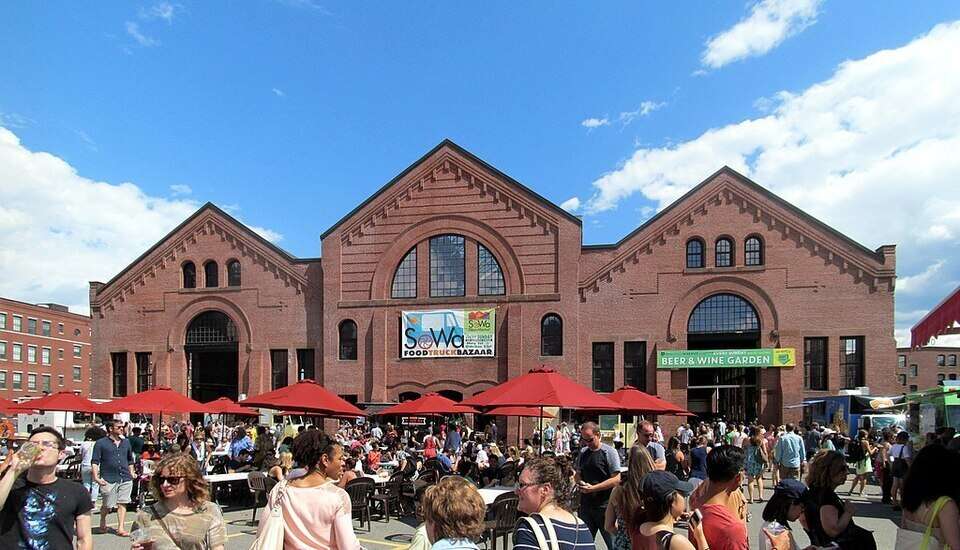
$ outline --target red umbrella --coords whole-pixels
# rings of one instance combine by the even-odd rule
[[[538,407],[505,406],[490,409],[483,413],[484,415],[495,416],[531,417],[535,418],[541,416],[541,411]],[[550,412],[542,411],[543,418],[549,419],[555,417]]]
[[[240,416],[259,416],[259,411],[242,406],[227,397],[222,397],[205,404],[211,414],[230,414]]]
[[[532,370],[527,374],[506,381],[492,388],[463,401],[460,405],[488,407],[505,406],[522,406],[607,409],[614,410],[620,406],[603,395],[598,394],[551,369],[541,368]]]
[[[266,393],[243,400],[239,404],[250,406],[274,409],[301,410],[323,415],[359,417],[367,415],[363,411],[323,387],[313,380],[301,380],[295,384],[286,386]]]
[[[167,387],[157,387],[103,404],[100,407],[105,411],[114,412],[130,412],[159,413],[162,418],[162,413],[211,413],[210,409],[204,404],[189,398]]]
[[[436,393],[429,393],[419,398],[394,405],[380,412],[379,415],[438,415],[462,413],[477,413],[476,409],[468,406],[464,406],[454,401]]]
[[[39,398],[29,400],[19,404],[14,404],[13,408],[21,412],[31,410],[65,412],[102,413],[106,412],[101,405],[75,394],[71,391],[61,391]]]
[[[641,391],[631,386],[625,386],[609,395],[609,399],[617,403],[620,411],[635,414],[677,414],[685,411],[680,407],[657,397]]]
[[[0,397],[0,413],[10,416],[21,413],[26,411],[20,407],[22,406],[14,401],[10,400]]]

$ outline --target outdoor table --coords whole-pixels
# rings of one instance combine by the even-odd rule
[[[364,473],[363,476],[364,477],[371,479],[375,481],[377,485],[384,485],[389,482],[390,478],[388,477],[384,478],[376,474],[370,474]]]
[[[496,486],[478,489],[486,506],[491,505],[498,496],[507,493],[512,493],[516,489],[512,487]]]
[[[238,473],[216,474],[205,475],[204,478],[210,486],[211,492],[214,496],[214,501],[219,505],[218,493],[215,489],[215,485],[219,483],[227,483],[247,480],[249,472],[236,472]]]

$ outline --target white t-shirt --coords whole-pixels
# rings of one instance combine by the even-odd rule
[[[897,458],[912,459],[912,448],[907,444],[893,444],[888,454],[889,459],[891,463]]]
[[[81,468],[91,468],[91,462],[95,441],[84,441],[81,445],[81,453],[82,459]]]

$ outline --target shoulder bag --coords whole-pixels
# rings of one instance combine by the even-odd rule
[[[939,513],[946,502],[951,498],[947,496],[942,496],[936,500],[930,510],[926,528],[923,533],[898,527],[895,547],[899,550],[940,550],[948,547],[942,544],[937,537],[939,533],[939,528],[934,529],[933,525]]]
[[[537,521],[531,516],[527,516],[523,518],[529,525],[537,541],[538,546],[540,550],[560,550],[559,542],[554,528],[549,518],[538,514],[533,514],[540,516],[544,522],[544,526],[547,531],[547,535],[545,536]],[[579,529],[580,523],[580,519],[576,517],[576,524]],[[546,536],[549,536],[549,542],[546,537]]]
[[[281,505],[284,498],[288,480],[283,480],[277,484],[270,508],[269,515],[266,519],[263,527],[256,539],[251,545],[250,550],[283,550],[284,546],[285,530],[285,523],[283,518]]]

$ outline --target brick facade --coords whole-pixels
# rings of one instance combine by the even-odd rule
[[[68,308],[55,304],[36,305],[0,297],[0,396],[9,399],[24,397],[39,397],[47,393],[62,391],[73,391],[86,396],[90,392],[91,321],[89,317],[69,312]]]
[[[897,363],[895,389],[897,393],[909,392],[929,389],[937,385],[942,374],[942,380],[956,380],[960,374],[960,367],[957,362],[960,358],[960,347],[930,346],[916,349],[906,348],[897,348]]]
[[[656,371],[656,351],[687,348],[687,319],[700,301],[718,293],[736,294],[751,303],[760,321],[760,347],[796,347],[799,366],[787,369],[762,369],[759,374],[759,415],[764,422],[798,418],[800,409],[782,409],[818,392],[804,391],[804,337],[827,337],[827,393],[840,389],[840,337],[863,337],[865,382],[874,392],[891,392],[896,381],[893,329],[894,246],[869,251],[727,168],[719,171],[617,244],[583,247],[580,221],[455,144],[446,140],[322,234],[323,260],[298,260],[274,247],[212,205],[204,207],[108,284],[90,283],[95,340],[95,396],[111,396],[112,388],[110,353],[151,352],[155,381],[186,391],[185,329],[196,314],[213,309],[227,314],[239,329],[239,393],[255,394],[270,388],[270,349],[289,349],[289,381],[296,379],[295,350],[302,347],[316,350],[317,378],[332,391],[365,402],[396,401],[402,393],[446,390],[469,396],[544,363],[590,386],[593,374],[593,342],[613,342],[614,388],[623,384],[624,341],[646,342],[646,390],[686,407],[687,371]],[[400,310],[476,306],[497,307],[497,357],[400,361]],[[446,233],[464,237],[465,296],[430,298],[429,238]],[[201,263],[213,258],[222,269],[233,257],[242,262],[243,280],[238,288],[182,289],[181,265],[192,259],[202,280]],[[478,296],[477,243],[494,255],[504,275],[505,295]],[[396,267],[411,249],[417,250],[416,298],[391,299],[391,287]],[[557,313],[564,323],[562,356],[541,357],[540,328],[544,314]],[[357,323],[357,359],[340,360],[337,329],[347,320]],[[707,268],[685,268],[685,243],[692,237],[704,239]],[[734,266],[714,268],[713,242],[724,235],[734,243]],[[763,242],[763,265],[745,267],[743,245],[748,236],[758,236]],[[127,392],[134,391],[133,374],[127,376]]]

